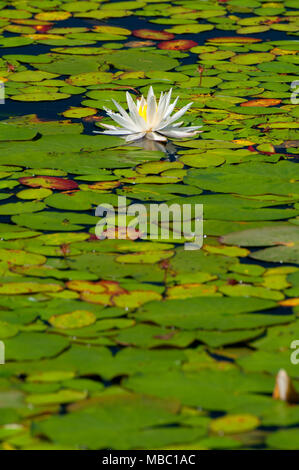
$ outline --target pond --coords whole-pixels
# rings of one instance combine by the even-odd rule
[[[134,1],[0,0],[0,76],[2,99],[0,106],[0,355],[0,447],[7,450],[108,449],[299,449],[299,360],[296,356],[299,340],[299,240],[298,101],[298,26],[295,0],[268,2],[261,0]],[[127,110],[126,92],[136,102],[152,88],[157,98],[172,89],[173,113],[193,102],[180,119],[183,127],[196,127],[201,133],[189,131],[178,139],[180,127],[173,127],[164,140],[152,138],[132,141],[102,131],[111,125],[119,104]],[[137,121],[161,110],[161,103],[154,109],[149,100],[136,116]],[[175,205],[177,214],[170,221],[151,218],[153,207],[159,212],[167,213]],[[101,227],[100,206],[114,208]],[[145,212],[137,224],[131,206]]]

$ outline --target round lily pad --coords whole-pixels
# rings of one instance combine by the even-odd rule
[[[173,50],[188,50],[198,45],[198,43],[192,40],[188,40],[178,39],[177,40],[173,40],[165,41],[159,43],[158,46],[160,49]]]
[[[140,30],[135,30],[131,33],[135,36],[143,39],[160,40],[169,40],[175,38],[174,34],[164,31],[153,30],[147,29],[138,29]]]
[[[232,434],[251,431],[260,425],[259,419],[255,416],[247,414],[242,415],[228,415],[213,420],[210,424],[210,430],[218,434]]]
[[[93,324],[96,320],[96,316],[91,312],[80,310],[78,310],[71,313],[60,315],[55,315],[50,318],[49,321],[55,328],[63,329],[80,328]]]

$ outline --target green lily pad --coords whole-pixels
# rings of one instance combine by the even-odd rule
[[[20,94],[14,95],[10,97],[12,100],[19,101],[31,102],[32,101],[55,101],[69,98],[70,96],[69,94],[52,92],[49,92],[45,93],[42,92],[38,93],[33,93],[35,94],[30,93]]]
[[[0,321],[0,336],[2,340],[8,338],[15,336],[18,332],[19,330],[18,326],[7,322]]]
[[[3,124],[0,121],[0,141],[7,141],[14,140],[12,141],[21,140],[31,140],[36,136],[37,132],[33,129],[23,128],[19,126]]]
[[[264,52],[266,53],[253,53],[247,54],[237,55],[231,58],[231,62],[238,64],[249,65],[263,63],[272,61],[275,57],[273,54]]]
[[[267,437],[267,445],[271,448],[282,450],[298,450],[299,446],[298,441],[298,429],[287,429],[285,430],[279,430],[275,432]]]
[[[85,391],[71,390],[67,389],[63,389],[55,393],[51,393],[47,394],[48,393],[36,394],[28,395],[26,398],[26,402],[32,405],[39,406],[51,404],[69,403],[82,400],[86,398],[87,394]]]
[[[5,354],[7,360],[34,360],[47,357],[54,357],[68,346],[68,341],[67,339],[57,335],[46,335],[42,333],[20,333],[13,338],[6,339],[5,344],[6,342]]]
[[[130,439],[130,432],[134,434],[138,434],[144,426],[148,427],[156,425],[162,426],[170,422],[173,418],[175,409],[172,403],[168,403],[150,398],[143,398],[136,395],[126,395],[120,396],[116,395],[106,402],[104,401],[98,405],[81,410],[76,413],[71,413],[63,417],[52,417],[41,424],[42,431],[49,437],[55,437],[58,442],[84,446],[94,449],[109,447],[123,447],[124,443]],[[114,415],[118,416],[117,422],[117,426],[115,427]],[[110,425],[114,420],[114,426]]]
[[[196,335],[197,339],[201,341],[211,347],[217,347],[239,343],[246,342],[261,335],[265,331],[262,329],[255,329],[253,330],[229,331],[226,332],[222,331],[199,331]]]
[[[46,79],[50,79],[58,77],[59,75],[43,71],[25,71],[21,72],[17,72],[12,75],[8,78],[12,81],[19,82],[33,82],[38,81],[38,82]]]
[[[287,245],[299,241],[299,236],[298,231],[295,227],[288,225],[285,226],[280,225],[258,229],[245,230],[240,232],[235,232],[231,234],[226,235],[221,238],[221,242],[229,244],[235,244],[243,246],[263,246],[272,245],[283,244]]]
[[[106,58],[107,62],[120,69],[125,70],[141,70],[146,72],[154,70],[158,70],[165,71],[172,69],[179,65],[179,62],[175,59],[158,53],[148,52],[142,52],[131,50],[123,51],[116,52],[112,54]]]
[[[49,372],[43,372],[36,374],[31,374],[27,376],[26,381],[29,382],[35,382],[48,383],[71,379],[74,377],[74,373],[69,371],[51,371]]]
[[[296,174],[294,174],[294,167],[292,163],[283,160],[275,165],[271,165],[266,163],[249,163],[244,166],[225,166],[218,169],[196,170],[190,170],[184,180],[187,183],[214,191],[229,192],[252,195],[269,193],[272,194],[291,194],[296,191],[295,180],[296,182]]]
[[[196,298],[179,300],[168,300],[163,303],[154,302],[148,305],[142,307],[136,316],[156,323],[160,325],[167,326],[173,325],[187,329],[199,328],[212,329],[216,328],[222,314],[226,314],[227,320],[234,321],[234,316],[228,317],[228,314],[233,315],[243,313],[252,312],[269,308],[274,307],[275,303],[269,300],[237,297],[233,298],[201,297]],[[198,310],[202,311],[201,316],[198,316]]]

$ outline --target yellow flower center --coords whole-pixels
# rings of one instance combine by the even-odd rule
[[[140,106],[139,110],[139,114],[146,122],[147,118],[147,104],[142,105],[144,106]]]

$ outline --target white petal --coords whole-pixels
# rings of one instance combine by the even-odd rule
[[[143,95],[142,94],[140,101],[140,106],[143,107],[146,103],[146,101]]]
[[[183,123],[184,125],[184,121],[181,121],[177,123],[173,123],[171,127],[178,127],[182,125]]]
[[[149,127],[151,127],[155,125],[155,123],[157,115],[157,107],[155,95],[154,95],[152,87],[150,87],[148,92],[147,101],[147,122]]]
[[[138,110],[134,102],[133,101],[131,96],[129,92],[127,92],[126,95],[128,106],[130,112],[130,116],[133,121],[136,125],[138,129],[138,130],[142,131],[146,130],[146,123],[144,119],[139,115]]]
[[[135,133],[130,135],[126,137],[126,142],[131,142],[137,140],[138,140],[144,137],[145,133],[143,132],[139,132],[141,133]]]
[[[201,128],[203,126],[194,126],[182,127],[178,127],[174,124],[175,125],[168,126],[163,128],[161,131],[166,132],[166,131],[170,131],[174,130],[186,132],[192,132]],[[204,131],[198,131],[199,133]]]
[[[163,110],[161,105],[161,108],[162,116],[166,111],[168,109],[171,98],[172,92],[172,88],[171,88],[168,93],[165,94],[164,100],[162,104],[163,104]]]
[[[162,127],[168,126],[172,123],[179,119],[181,116],[185,114],[185,113],[190,107],[193,103],[191,102],[186,105],[178,111],[171,117],[167,120],[167,124],[166,124]]]
[[[117,129],[122,130],[122,128],[119,128],[113,125],[110,125],[102,123],[101,126],[105,127],[106,129],[117,130]]]
[[[134,126],[134,122],[133,122],[128,114],[120,104],[113,99],[112,100],[112,101],[122,116],[129,122],[130,122],[130,125]],[[113,111],[108,110],[111,112]]]
[[[153,132],[147,132],[146,134],[146,138],[150,139],[148,140],[161,141],[165,141],[167,140],[166,137],[163,136],[158,134],[159,133]]]
[[[163,124],[168,123],[169,117],[173,111],[176,105],[179,98],[180,97],[177,97],[172,104],[168,106],[166,110],[164,112],[162,118],[162,122],[165,123]]]
[[[131,131],[136,131],[137,129],[135,124],[131,119],[129,120],[125,119],[124,117],[119,114],[109,111],[106,110],[107,113],[109,117],[110,117],[125,129],[127,129]]]
[[[100,131],[93,131],[94,133],[110,135],[128,135],[132,134],[132,132],[124,129],[118,128],[119,129],[115,128],[117,129],[109,129],[104,131],[98,132]]]
[[[175,128],[166,130],[163,129],[158,132],[168,137],[175,138],[188,138],[196,135],[202,131],[185,131],[184,128],[180,129]]]

